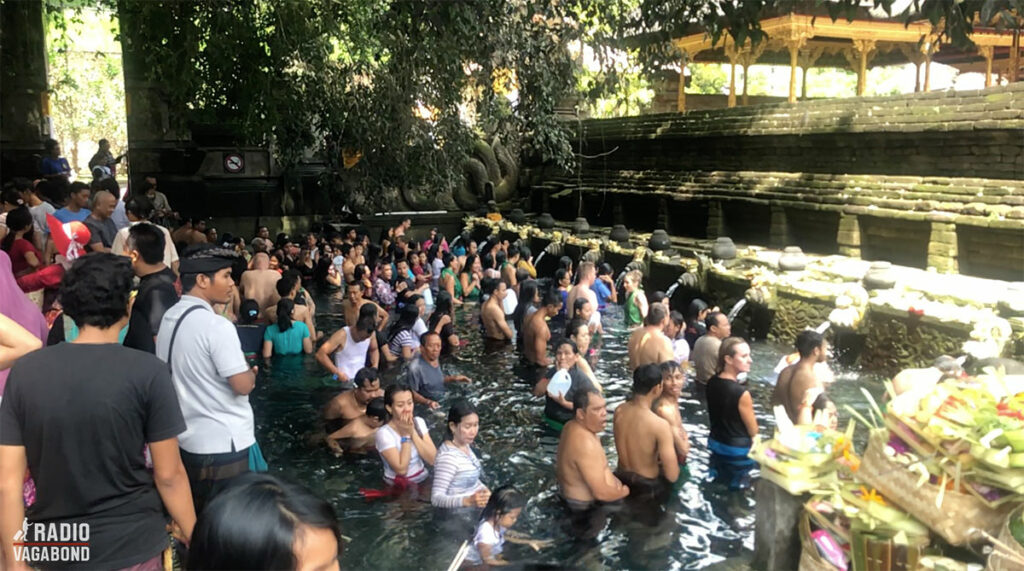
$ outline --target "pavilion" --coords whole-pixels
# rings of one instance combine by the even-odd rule
[[[701,31],[671,40],[682,54],[677,101],[678,111],[686,110],[685,66],[696,63],[727,63],[731,64],[728,107],[737,105],[736,68],[742,66],[745,79],[748,67],[757,64],[790,65],[789,102],[797,101],[798,68],[802,69],[801,98],[806,98],[807,70],[812,67],[850,67],[858,74],[857,95],[865,94],[868,67],[914,63],[917,70],[915,91],[930,89],[930,66],[933,61],[952,66],[963,72],[984,72],[986,87],[993,85],[993,73],[1007,78],[1012,82],[1018,80],[1021,66],[1020,32],[976,26],[969,37],[974,42],[974,49],[964,50],[942,43],[935,27],[928,21],[906,23],[897,20],[859,17],[851,21],[843,18],[833,21],[829,16],[795,13],[765,18],[759,22],[766,38],[753,46],[749,38],[740,46],[727,34],[714,43],[709,35]],[[742,95],[744,106],[747,100],[747,81],[744,80]],[[921,81],[921,66],[924,70],[923,87]]]

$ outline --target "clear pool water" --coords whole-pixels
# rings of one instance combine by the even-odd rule
[[[753,552],[754,492],[731,492],[703,481],[707,473],[707,417],[703,404],[691,396],[680,401],[683,419],[691,438],[690,478],[662,510],[613,514],[593,540],[574,536],[556,496],[554,459],[558,436],[540,422],[544,399],[533,397],[514,372],[520,357],[512,350],[486,354],[480,339],[476,305],[458,309],[457,332],[470,343],[446,365],[451,371],[468,375],[474,383],[450,387],[448,398],[469,397],[479,409],[481,430],[474,446],[485,468],[484,482],[491,488],[512,483],[530,499],[515,529],[536,537],[554,539],[553,545],[537,554],[525,546],[506,545],[506,558],[530,566],[545,566],[626,569],[688,569],[715,566],[743,568]],[[275,360],[269,370],[262,370],[252,397],[258,439],[273,472],[302,483],[335,505],[347,543],[342,560],[343,569],[446,569],[468,534],[466,524],[435,509],[425,500],[402,499],[366,501],[358,488],[382,488],[380,459],[375,455],[333,457],[318,440],[320,407],[336,392],[330,379],[309,355]],[[614,309],[604,318],[605,330],[595,362],[595,372],[603,384],[611,411],[628,397],[631,381],[626,370],[626,336],[619,313]],[[772,430],[768,402],[772,386],[765,380],[787,348],[759,342],[753,344],[754,365],[749,380],[762,433]],[[847,403],[862,411],[867,409],[859,388],[866,387],[877,397],[881,384],[854,372],[841,372],[829,393],[839,407],[843,427],[849,418],[841,406]],[[317,295],[318,328],[330,333],[341,325],[339,293]],[[427,421],[436,444],[441,442],[447,405],[436,411],[417,410]],[[608,431],[601,435],[612,467],[616,461],[609,414]],[[384,385],[395,376],[396,370],[384,374]]]

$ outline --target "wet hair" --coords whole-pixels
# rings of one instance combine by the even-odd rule
[[[716,374],[721,374],[724,370],[726,357],[734,357],[736,353],[736,349],[739,345],[747,343],[742,337],[730,337],[722,340],[718,355],[718,360],[716,370]]]
[[[806,330],[801,332],[796,336],[795,347],[802,358],[810,357],[813,353],[815,349],[821,347],[824,341],[823,335],[814,330]]]
[[[673,374],[678,370],[682,370],[682,367],[677,361],[673,360],[667,360],[658,365],[663,378],[668,375]]]
[[[519,247],[519,252],[522,260],[529,260],[532,256],[532,251],[529,246],[523,245]]]
[[[238,318],[238,322],[243,325],[251,325],[258,316],[260,308],[258,302],[253,299],[244,299],[239,306]]]
[[[379,373],[376,367],[362,367],[356,374],[353,380],[355,388],[362,388],[367,384],[377,380],[379,380]]]
[[[360,278],[363,276],[358,276],[358,277],[354,275],[354,280],[347,282],[347,288],[357,288],[361,290],[365,287],[364,286]],[[347,294],[347,289],[346,292]]]
[[[489,500],[482,512],[480,518],[480,522],[490,522],[494,524],[505,515],[516,509],[523,509],[526,505],[526,499],[523,495],[510,485],[506,485],[497,488],[492,493]]]
[[[499,268],[506,263],[508,259],[507,254],[503,251],[499,251],[494,254],[494,264],[490,267]]]
[[[366,416],[379,419],[382,423],[386,423],[389,418],[384,399],[380,397],[376,397],[368,402],[366,406]]]
[[[24,204],[19,191],[14,188],[12,184],[7,184],[0,195],[0,200],[5,203],[12,205],[16,207]]]
[[[669,311],[662,303],[651,303],[649,306],[648,313],[644,320],[644,324],[649,326],[660,325],[668,316]]]
[[[508,250],[506,258],[510,260],[516,256],[520,255],[520,248],[515,245],[511,245]]]
[[[497,289],[502,280],[494,278],[486,277],[481,280],[480,288],[482,296],[492,296]]]
[[[708,309],[708,304],[699,298],[695,298],[688,305],[685,316],[687,323],[692,325],[696,323],[701,312]]]
[[[356,327],[368,333],[372,333],[376,327],[377,315],[377,306],[372,303],[366,303],[361,306],[358,314]]]
[[[538,291],[538,285],[536,281],[532,279],[528,279],[519,283],[519,295],[517,305],[512,315],[512,319],[517,331],[522,329],[522,325],[529,307],[533,305]]]
[[[579,355],[579,349],[575,342],[568,338],[562,338],[552,347],[556,353],[562,346],[568,345],[571,349],[574,354]]]
[[[460,273],[469,273],[472,271],[472,267],[477,260],[478,256],[474,254],[467,254],[464,265]]]
[[[823,391],[816,398],[813,402],[811,406],[812,410],[812,414],[818,411],[822,411],[827,408],[828,404],[832,402],[826,395]]]
[[[664,300],[667,299],[667,295],[661,291],[654,291],[649,298],[650,305],[659,304],[663,304]]]
[[[455,259],[455,257],[452,253],[448,252],[443,252],[441,255],[442,262],[444,268],[450,267],[452,263]]]
[[[127,315],[127,306],[132,286],[134,275],[128,258],[108,253],[90,253],[76,260],[64,274],[60,288],[60,298],[64,313],[70,317],[80,329],[85,325],[103,328],[109,328]]]
[[[721,312],[716,311],[708,314],[705,320],[705,325],[708,332],[710,332],[711,328],[719,326],[719,316],[725,316],[725,314]]]
[[[683,314],[676,310],[672,310],[669,314],[669,318],[672,323],[681,330],[685,325],[685,320]]]
[[[463,399],[459,399],[452,404],[448,412],[444,438],[446,440],[453,440],[454,434],[450,427],[451,422],[457,425],[462,422],[464,418],[472,414],[477,414],[475,407],[467,400]]]
[[[406,303],[399,312],[398,318],[390,329],[387,341],[390,344],[393,339],[403,331],[411,331],[415,325],[419,317],[419,311],[417,306],[412,303]]]
[[[389,406],[393,406],[394,404],[395,394],[402,392],[412,392],[412,388],[408,384],[400,383],[390,385],[385,389],[384,398],[385,403]]]
[[[568,256],[561,256],[559,260],[559,268],[564,270],[569,271],[573,264],[572,259]]]
[[[582,327],[587,327],[589,332],[589,326],[587,322],[583,320],[578,317],[575,317],[571,320],[570,320],[565,330],[567,337],[574,338],[577,334],[581,326]]]
[[[279,296],[284,297],[290,294],[293,289],[300,281],[299,273],[289,270],[282,273],[281,278],[276,283],[276,290]]]
[[[295,302],[287,297],[282,297],[277,304],[277,324],[280,332],[284,332],[288,330],[292,327],[292,316],[295,306]]]
[[[560,305],[562,301],[561,295],[556,286],[552,285],[553,286],[546,290],[541,301],[543,306],[553,306]]]
[[[34,225],[30,210],[26,206],[22,205],[8,212],[6,221],[9,231],[0,244],[0,249],[9,252],[16,238],[15,233],[27,228],[23,238],[31,243],[34,242]]]
[[[434,326],[443,315],[451,315],[454,308],[451,294],[443,290],[438,292],[435,301],[434,310],[430,317],[430,324],[431,322]]]
[[[604,275],[613,275],[614,271],[613,267],[608,263],[607,262],[600,264],[597,268],[597,276]]]
[[[564,268],[560,268],[555,271],[553,276],[554,282],[553,287],[560,287],[561,282],[567,277],[569,276],[568,270]]]
[[[237,477],[222,491],[214,497],[200,514],[195,527],[185,567],[190,570],[241,569],[265,570],[276,569],[295,569],[298,564],[294,554],[295,538],[307,527],[329,530],[337,542],[339,557],[343,548],[340,530],[335,510],[327,501],[311,493],[305,488],[269,474],[248,473]]]
[[[577,274],[581,277],[588,274],[593,272],[596,275],[595,263],[588,261],[584,261],[579,265],[578,269]]]
[[[601,396],[597,389],[590,385],[587,386],[573,392],[572,404],[574,413],[581,410],[585,411],[589,404],[592,396]]]
[[[589,299],[584,296],[580,296],[575,299],[573,305],[573,311],[574,315],[578,313],[583,307],[589,303]]]
[[[635,395],[647,395],[658,385],[662,382],[663,376],[660,366],[656,364],[647,364],[639,367],[633,372],[633,381],[632,390]]]
[[[166,244],[166,239],[164,235],[156,226],[147,223],[145,224],[137,224],[130,227],[128,233],[128,239],[126,242],[126,248],[137,251],[142,259],[147,264],[155,264],[162,263],[164,258],[164,251]]]
[[[142,220],[148,220],[151,216],[153,212],[152,203],[143,195],[134,195],[126,201],[125,206],[126,212]]]
[[[517,283],[519,283],[530,279],[530,274],[526,269],[520,268],[516,268],[515,273],[515,278]]]

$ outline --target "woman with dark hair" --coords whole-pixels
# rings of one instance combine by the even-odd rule
[[[299,272],[303,285],[308,286],[313,280],[316,269],[316,262],[313,256],[313,252],[308,248],[304,247],[300,249],[299,258],[295,265],[295,269]]]
[[[537,551],[551,544],[550,540],[535,540],[509,533],[509,528],[514,525],[526,504],[526,498],[511,486],[502,486],[494,491],[483,510],[470,548],[465,561],[474,566],[508,565],[508,563],[501,555],[506,538],[510,542],[528,545]]]
[[[481,481],[482,466],[471,447],[479,431],[479,417],[475,409],[468,401],[460,400],[452,405],[449,411],[445,440],[437,451],[435,462],[435,472],[430,502],[436,507],[445,508],[474,507],[481,508],[485,506],[491,493]]]
[[[266,325],[258,320],[260,309],[258,302],[252,298],[241,301],[237,318],[236,331],[240,339],[242,350],[247,359],[256,359],[261,352]]]
[[[419,318],[419,308],[413,303],[403,306],[396,321],[392,326],[388,335],[385,356],[389,362],[394,362],[399,360],[408,361],[414,357],[419,346],[418,336],[413,331]]]
[[[447,292],[455,305],[461,305],[463,292],[462,283],[457,275],[456,259],[452,254],[447,252],[442,255],[442,261],[443,267],[439,274],[439,281],[438,285],[439,293],[442,291]]]
[[[537,304],[540,300],[540,291],[536,280],[528,279],[519,284],[520,288],[518,302],[516,307],[512,314],[512,318],[513,324],[517,333],[517,346],[521,345],[524,325],[527,319],[538,309]]]
[[[687,308],[685,315],[685,326],[684,337],[692,350],[697,339],[707,333],[705,322],[707,315],[712,311],[706,302],[699,298],[695,298],[690,303]]]
[[[534,396],[545,395],[544,422],[558,431],[574,416],[572,400],[576,392],[582,390],[589,390],[597,385],[596,381],[592,381],[579,367],[579,349],[571,339],[562,339],[555,345],[554,364],[534,388]]]
[[[459,275],[461,286],[462,297],[463,301],[471,301],[475,302],[480,300],[480,281],[483,277],[482,272],[483,272],[480,258],[474,254],[468,254],[466,258],[465,264]]]
[[[353,271],[353,279],[363,284],[364,292],[373,292],[373,275],[368,265],[364,264],[357,264]]]
[[[297,355],[301,353],[311,354],[313,350],[312,340],[309,329],[304,322],[293,320],[295,302],[289,298],[283,298],[278,302],[276,310],[277,322],[269,326],[265,332],[262,353],[264,358],[268,359],[273,355]]]
[[[445,356],[449,355],[456,349],[460,347],[460,341],[455,331],[454,324],[454,311],[453,300],[450,294],[446,291],[440,291],[435,302],[435,308],[429,319],[428,326],[428,330],[436,333],[440,336],[442,344],[441,356]]]
[[[314,495],[304,488],[268,474],[249,473],[238,477],[225,489],[211,500],[199,518],[192,536],[186,568],[193,571],[234,569],[263,570],[294,569],[338,570],[342,550],[341,535],[335,511],[328,502]]]
[[[397,384],[386,387],[384,398],[386,407],[390,417],[389,422],[379,429],[375,436],[375,444],[384,465],[384,481],[401,489],[425,481],[430,475],[427,465],[433,465],[436,454],[436,448],[429,434],[425,421],[419,417],[414,417],[414,405],[412,389],[407,384]]]
[[[12,271],[19,284],[24,291],[32,291],[39,288],[26,289],[26,282],[22,279],[45,268],[44,257],[35,244],[35,236],[33,219],[28,208],[24,206],[19,206],[8,213],[6,221],[8,232],[0,243],[0,249],[8,253],[11,260]],[[56,276],[58,282],[60,276]]]

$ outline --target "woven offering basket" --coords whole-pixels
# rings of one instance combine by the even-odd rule
[[[1014,506],[1010,505],[997,508],[990,508],[974,495],[950,490],[945,491],[940,505],[936,505],[940,490],[939,486],[928,482],[918,487],[919,475],[889,458],[884,452],[889,436],[888,429],[873,430],[856,477],[871,486],[953,545],[964,545],[978,539],[980,535],[976,530],[982,530],[993,535],[997,534],[1000,526]]]
[[[1014,518],[1021,518],[1023,507],[1017,507],[1004,521],[997,538],[998,542],[994,547],[994,551],[990,554],[986,569],[992,571],[1003,571],[1018,570],[1024,568],[1024,547],[1012,535],[1009,527],[1010,521]]]
[[[799,560],[798,571],[838,571],[836,567],[832,565],[820,555],[811,536],[811,530],[810,526],[809,515],[805,513],[801,515],[799,525],[799,533],[801,544],[801,554]]]

